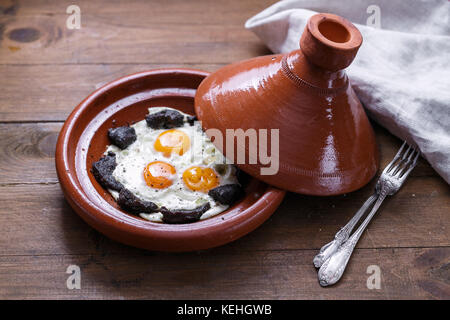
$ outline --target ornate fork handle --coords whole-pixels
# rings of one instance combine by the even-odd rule
[[[327,286],[334,284],[340,279],[344,272],[351,255],[357,243],[363,232],[388,194],[382,190],[374,206],[369,214],[352,236],[344,243],[339,247],[337,251],[329,257],[319,269],[318,276],[320,285]]]
[[[315,257],[313,261],[315,267],[320,268],[325,261],[333,254],[337,251],[340,246],[349,238],[350,234],[357,223],[372,204],[378,196],[376,192],[369,197],[363,205],[346,225],[339,230],[336,234],[334,240],[326,244],[321,248],[319,252]]]

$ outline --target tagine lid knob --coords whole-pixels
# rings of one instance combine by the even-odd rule
[[[311,17],[308,21],[300,40],[300,47],[303,53],[310,62],[324,69],[331,71],[336,71],[344,69],[350,65],[354,59],[362,43],[362,36],[358,29],[349,21],[339,16],[328,13],[320,13]]]

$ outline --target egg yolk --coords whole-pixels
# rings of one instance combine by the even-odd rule
[[[183,176],[183,180],[186,186],[193,191],[197,191],[206,192],[211,189],[219,185],[219,180],[218,176],[215,171],[211,168],[205,168],[197,166],[194,166],[184,171]]]
[[[176,172],[175,168],[171,165],[165,162],[159,161],[155,161],[150,163],[145,167],[143,172],[145,181],[148,186],[154,188],[159,189],[163,189],[169,187],[172,183],[172,177]]]
[[[161,133],[157,138],[155,142],[154,146],[157,151],[161,152],[165,155],[163,156],[170,157],[171,153],[175,153],[181,156],[190,148],[190,140],[188,135],[184,132],[180,130],[175,129],[171,129]]]

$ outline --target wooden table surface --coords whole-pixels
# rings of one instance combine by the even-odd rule
[[[73,2],[42,0],[16,1],[0,0],[0,299],[83,299],[87,298],[212,299],[370,299],[450,298],[450,198],[449,187],[423,158],[398,195],[388,199],[361,239],[342,280],[332,288],[320,288],[312,261],[315,254],[356,211],[373,190],[374,182],[351,194],[326,198],[289,194],[274,215],[257,230],[233,243],[217,248],[199,252],[176,254],[149,252],[116,243],[103,236],[84,223],[67,204],[60,189],[54,167],[54,154],[57,135],[68,114],[87,95],[105,82],[133,72],[170,66],[195,68],[213,71],[226,64],[269,52],[258,38],[243,26],[245,20],[271,4],[274,0],[190,1],[186,0],[166,1],[74,1],[81,8],[81,30],[68,30],[66,8]],[[382,167],[390,161],[402,142],[378,126],[374,125],[380,149]],[[66,285],[68,265],[78,265],[81,271],[81,289],[69,290]],[[381,269],[381,289],[367,289],[368,268],[375,264]]]

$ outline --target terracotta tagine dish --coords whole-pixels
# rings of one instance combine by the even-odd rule
[[[268,185],[254,178],[250,178],[246,187],[244,196],[225,211],[211,218],[187,224],[168,224],[149,221],[123,211],[111,195],[96,181],[91,170],[93,162],[97,161],[105,151],[106,146],[111,143],[108,138],[108,128],[130,124],[143,119],[148,112],[148,108],[163,106],[173,108],[194,116],[194,95],[199,84],[210,73],[191,69],[162,69],[142,72],[126,76],[111,82],[98,89],[81,102],[73,111],[65,122],[58,139],[56,151],[56,168],[61,187],[68,202],[81,218],[93,227],[110,238],[129,245],[156,251],[188,251],[205,249],[221,245],[237,239],[252,231],[265,221],[278,207],[285,195],[284,191]]]
[[[251,148],[245,144],[245,163],[239,163],[237,158],[239,145],[234,147],[232,154],[228,153],[226,139],[217,147],[247,173],[271,185],[297,193],[326,196],[346,193],[362,187],[374,176],[378,167],[378,157],[374,133],[363,108],[351,86],[344,69],[350,65],[362,43],[362,36],[356,27],[347,20],[332,14],[317,14],[310,18],[300,40],[300,49],[286,54],[263,56],[226,66],[209,76],[200,84],[195,97],[196,114],[202,122],[203,128],[219,130],[225,137],[227,129],[241,129],[246,133],[248,129],[267,130],[267,144],[259,140],[258,147],[269,154],[271,150],[278,155],[278,171],[274,174],[262,174],[261,169],[268,166],[258,159],[254,164],[249,159]],[[276,135],[278,129],[278,153],[272,139],[270,134]]]

